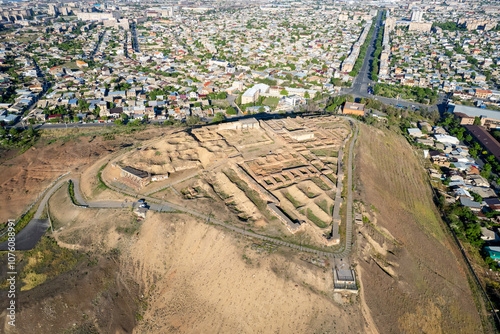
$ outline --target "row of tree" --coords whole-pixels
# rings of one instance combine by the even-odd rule
[[[363,64],[365,56],[366,56],[366,52],[375,28],[375,21],[374,21],[368,33],[364,42],[360,48],[360,51],[352,70],[349,74],[351,77],[355,77],[358,75],[361,68]]]
[[[374,81],[378,81],[379,63],[380,62],[379,58],[382,51],[382,44],[384,32],[384,27],[380,27],[378,35],[376,41],[376,48],[374,52],[372,67],[371,74],[371,79]]]

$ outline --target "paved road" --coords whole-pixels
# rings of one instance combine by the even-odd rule
[[[50,223],[49,219],[40,219],[41,216],[48,200],[56,190],[60,188],[68,179],[68,172],[54,181],[32,204],[27,211],[28,213],[34,205],[42,198],[38,208],[30,222],[16,235],[15,244],[15,250],[29,250],[35,247],[35,246],[45,232],[50,227]],[[8,250],[8,241],[7,241],[0,244],[0,251],[4,251]],[[0,237],[3,237],[7,231],[5,231]]]
[[[228,95],[227,100],[231,106],[235,108],[237,112],[237,116],[242,116],[244,115],[241,110],[238,106],[235,101],[238,97],[238,95]]]
[[[139,53],[140,53],[139,45],[137,35],[136,26],[135,22],[133,22],[131,27],[132,29],[131,36],[132,46],[134,50],[134,52]]]
[[[349,150],[348,165],[348,179],[347,183],[348,193],[347,197],[346,228],[346,244],[345,248],[343,252],[344,256],[348,256],[350,253],[352,245],[352,222],[353,214],[352,210],[353,200],[353,179],[352,172],[353,163],[354,147],[358,134],[359,130],[358,126],[356,122],[352,122],[354,130],[354,136],[351,142]]]
[[[34,248],[40,239],[45,233],[50,226],[49,219],[32,219],[15,237],[14,250],[30,250]],[[10,242],[6,241],[0,244],[0,251],[9,251],[9,243]]]
[[[55,185],[46,192],[44,197],[42,199],[35,214],[34,213],[33,219],[39,219],[41,216],[45,208],[48,201],[55,191],[57,190],[64,184],[68,181],[69,177],[67,176],[58,181]]]
[[[355,97],[369,98],[377,100],[385,104],[390,105],[396,106],[400,105],[405,107],[410,110],[414,108],[419,108],[420,110],[427,109],[430,111],[439,110],[441,106],[444,102],[445,97],[441,95],[438,99],[437,104],[431,105],[420,104],[420,103],[409,101],[393,98],[388,98],[380,96],[368,94],[365,90],[365,92],[360,92],[359,94],[355,93],[349,93]]]
[[[95,201],[89,202],[84,199],[80,191],[79,178],[74,177],[70,179],[74,185],[74,191],[75,199],[79,205],[90,208],[136,208],[141,204],[136,201],[129,201],[125,200],[121,201],[110,200],[100,201]],[[164,212],[175,211],[171,207],[163,204],[151,203],[148,205],[149,209],[155,211],[160,212]]]
[[[432,111],[433,110],[439,109],[439,105],[443,104],[445,99],[444,94],[441,94],[436,104],[434,105],[430,105],[420,104],[415,102],[392,98],[388,98],[379,96],[372,95],[367,92],[369,86],[372,86],[376,83],[371,80],[371,68],[374,58],[375,45],[377,36],[382,25],[382,11],[379,11],[375,28],[369,44],[367,50],[362,67],[357,77],[354,79],[351,87],[342,89],[342,94],[349,94],[358,97],[377,99],[378,100],[385,104],[397,106],[400,105],[408,108],[417,107],[421,109],[427,108]]]
[[[375,44],[381,25],[382,11],[379,10],[376,23],[375,28],[370,40],[366,53],[363,64],[357,76],[354,80],[351,89],[350,87],[351,94],[358,95],[362,92],[367,92],[368,84],[372,84],[371,75],[371,65],[374,58],[373,54],[375,50]]]
[[[87,206],[88,204],[80,192],[79,178],[77,177],[72,177],[71,180],[73,182],[74,186],[74,193],[75,199],[78,203],[79,204],[83,206]]]
[[[340,207],[342,203],[342,194],[344,178],[344,170],[343,165],[344,149],[349,139],[352,135],[352,132],[344,141],[339,151],[338,157],[337,180],[337,186],[335,198],[334,203],[334,208],[332,216],[333,223],[332,228],[332,238],[335,239],[340,238],[339,232],[339,228],[341,221],[340,211]]]
[[[340,220],[340,207],[342,200],[341,195],[343,187],[343,179],[344,175],[343,166],[343,157],[344,153],[343,151],[346,144],[350,137],[350,136],[344,140],[344,142],[339,151],[338,158],[337,182],[337,187],[334,205],[333,218],[334,222],[336,220]]]
[[[94,57],[98,50],[101,44],[103,39],[107,32],[107,30],[100,34],[97,44],[92,52],[89,56],[93,61],[94,59]]]

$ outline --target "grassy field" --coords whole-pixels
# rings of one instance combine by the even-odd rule
[[[73,269],[76,265],[84,256],[74,251],[64,248],[59,247],[54,239],[50,237],[44,236],[38,243],[34,249],[19,254],[19,259],[20,263],[24,263],[19,273],[19,278],[21,282],[21,291],[29,290],[69,270]],[[4,282],[0,287],[4,287],[6,283]]]
[[[61,66],[66,67],[67,67],[71,69],[78,70],[79,68],[76,64],[75,62],[67,62]]]
[[[322,180],[318,177],[314,177],[310,179],[320,188],[325,191],[329,190],[332,188],[329,186]]]
[[[285,195],[285,196],[294,206],[296,208],[300,207],[302,204],[293,197],[290,193],[287,192],[283,194]]]
[[[319,227],[322,228],[324,228],[328,226],[328,224],[327,223],[323,221],[315,215],[314,214],[312,210],[308,208],[307,211],[306,217]]]
[[[310,151],[317,156],[334,157],[338,157],[338,152],[331,148],[326,148],[322,149],[312,150]]]
[[[333,213],[333,206],[332,204],[329,208],[328,203],[326,200],[322,200],[322,201],[318,203],[318,206],[326,213],[330,215]]]
[[[279,101],[279,98],[277,97],[267,97],[262,103],[263,105],[268,106],[272,108],[274,108],[278,105]]]

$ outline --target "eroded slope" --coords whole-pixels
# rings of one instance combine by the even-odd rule
[[[463,266],[440,220],[432,199],[430,187],[426,182],[424,173],[416,155],[404,138],[391,132],[378,130],[361,124],[359,137],[356,148],[355,173],[357,199],[363,203],[371,222],[365,224],[359,231],[358,238],[359,262],[363,278],[363,294],[380,333],[441,333],[475,333],[482,332],[481,323]]]

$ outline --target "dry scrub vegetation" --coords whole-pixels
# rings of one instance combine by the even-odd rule
[[[43,283],[19,295],[23,308],[19,312],[19,328],[8,333],[26,333],[36,331],[40,333],[77,333],[88,332],[111,333],[249,333],[260,332],[267,333],[282,332],[305,333],[364,332],[363,323],[355,297],[333,296],[332,289],[331,268],[311,263],[308,255],[301,255],[282,248],[260,244],[198,221],[188,215],[151,213],[146,220],[136,226],[129,210],[100,210],[79,208],[72,205],[65,189],[59,189],[49,202],[56,230],[53,235],[60,244],[89,258],[72,270],[55,278],[50,277]],[[131,233],[124,228],[132,226],[138,227]]]
[[[4,222],[8,219],[16,219],[30,205],[49,184],[59,176],[70,171],[74,173],[79,173],[99,159],[112,153],[132,146],[141,142],[158,136],[162,133],[172,131],[159,128],[149,128],[141,132],[117,134],[113,140],[106,140],[106,134],[113,130],[105,128],[97,130],[90,129],[74,129],[45,131],[39,142],[21,155],[13,156],[14,152],[0,151],[0,199],[0,222]]]
[[[358,267],[363,277],[363,293],[376,325],[381,333],[477,333],[483,330],[465,270],[458,253],[444,229],[432,200],[431,191],[417,157],[404,138],[391,132],[360,125],[360,135],[356,147],[355,174],[357,199],[364,203],[371,222],[363,225],[358,236],[360,258]]]

